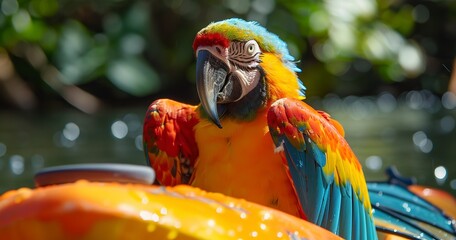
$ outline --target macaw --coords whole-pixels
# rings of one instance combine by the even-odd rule
[[[377,239],[373,216],[375,212],[372,208],[367,186],[361,165],[345,139],[343,127],[328,114],[314,109],[304,102],[306,89],[298,77],[299,69],[294,58],[290,54],[284,41],[255,22],[235,18],[212,23],[197,33],[193,45],[196,58],[196,87],[201,104],[194,106],[167,99],[156,100],[148,108],[145,119],[143,135],[146,157],[151,167],[155,169],[159,183],[165,185],[187,184],[212,192],[216,192],[262,204],[302,218],[325,228],[347,239]],[[394,217],[384,213],[384,226],[396,221]],[[376,212],[383,214],[384,207]],[[408,229],[412,227],[403,225]]]

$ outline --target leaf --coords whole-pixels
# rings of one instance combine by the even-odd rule
[[[118,59],[111,62],[108,66],[107,72],[107,76],[113,84],[122,90],[132,95],[137,96],[144,96],[151,93],[155,92],[160,89],[160,84],[157,73],[143,61],[141,59],[132,57],[130,58]]]
[[[98,70],[104,66],[107,60],[107,56],[109,50],[107,46],[101,46],[97,47],[93,47],[84,54],[67,62],[62,63],[61,72],[64,77],[62,81],[68,84],[79,84],[88,82]]]

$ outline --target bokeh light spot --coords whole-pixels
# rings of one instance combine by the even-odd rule
[[[416,146],[419,146],[421,142],[427,139],[427,135],[422,131],[419,131],[414,133],[412,138],[413,142]]]
[[[455,94],[451,92],[447,92],[442,95],[442,99],[441,101],[444,108],[451,110],[455,108],[456,108],[456,94]]]
[[[425,153],[429,153],[432,151],[433,147],[433,142],[427,136],[423,131],[419,131],[415,133],[414,133],[412,138],[413,142],[418,149],[422,152]]]
[[[140,135],[138,135],[135,139],[135,146],[139,151],[143,151],[143,137],[141,133]]]
[[[1,157],[5,155],[7,151],[7,147],[4,143],[0,143],[0,157]]]
[[[456,124],[455,120],[451,115],[447,115],[442,118],[439,123],[440,123],[440,127],[443,133],[448,133],[452,132],[455,128]]]
[[[391,112],[396,108],[397,104],[396,98],[391,94],[387,92],[385,92],[380,94],[377,100],[377,104],[379,108],[382,112]]]
[[[128,127],[126,123],[122,121],[119,120],[115,122],[111,125],[111,131],[114,137],[118,139],[122,139],[125,138],[128,133]]]
[[[121,48],[124,53],[133,55],[141,53],[144,50],[145,46],[145,41],[143,37],[137,34],[126,34],[121,40]]]
[[[12,173],[16,175],[21,175],[24,171],[24,158],[20,155],[12,155],[9,160],[10,168]]]
[[[434,175],[437,180],[444,180],[447,176],[447,171],[445,167],[443,166],[439,166],[434,169]]]
[[[19,5],[17,1],[15,0],[3,0],[1,4],[1,11],[5,16],[11,15],[17,12],[19,8]]]
[[[417,4],[413,9],[412,14],[414,21],[418,23],[423,23],[427,22],[430,16],[430,13],[427,7],[421,4]]]
[[[375,171],[379,171],[381,169],[383,161],[381,157],[373,155],[374,156],[370,156],[365,160],[365,164],[368,169]]]
[[[451,189],[456,190],[456,179],[454,179],[450,181],[450,185]]]
[[[275,7],[275,0],[253,0],[252,3],[252,8],[256,11],[262,14],[266,15],[273,11]]]
[[[71,122],[70,122],[66,124],[62,132],[63,136],[67,139],[71,141],[74,141],[79,137],[80,133],[80,128],[75,123]]]
[[[238,14],[245,14],[249,11],[250,7],[250,1],[238,0],[227,0],[229,1],[225,1],[226,6],[232,10],[234,12]]]
[[[312,29],[317,32],[321,32],[327,30],[330,25],[329,19],[327,15],[322,11],[316,11],[312,13],[309,18],[309,24]]]
[[[404,45],[399,51],[399,55],[398,57],[399,63],[403,69],[407,72],[414,74],[416,74],[420,73],[424,71],[424,64],[423,57],[421,53],[418,48],[412,45]]]
[[[17,32],[21,32],[25,30],[30,24],[31,22],[31,18],[28,12],[24,10],[20,10],[19,12],[12,17],[12,24],[14,28]]]
[[[411,91],[406,94],[406,100],[409,107],[413,109],[420,109],[422,106],[424,99],[421,93],[417,91]]]

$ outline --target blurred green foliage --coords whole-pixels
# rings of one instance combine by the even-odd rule
[[[425,88],[437,93],[446,92],[452,62],[456,52],[456,4],[451,1],[363,0],[342,1],[338,0],[227,0],[221,1],[171,0],[137,1],[113,0],[99,1],[75,0],[1,0],[0,9],[0,93],[0,105],[28,109],[51,106],[56,102],[66,102],[86,112],[94,112],[105,104],[144,101],[152,95],[158,96],[165,91],[176,91],[181,98],[194,98],[194,89],[190,88],[194,80],[194,59],[191,46],[195,33],[210,22],[231,17],[239,17],[260,22],[287,42],[291,52],[300,61],[299,65],[303,70],[300,77],[308,87],[308,95],[323,95],[332,91],[340,95],[359,94],[374,94],[386,90],[396,93],[407,90]]]

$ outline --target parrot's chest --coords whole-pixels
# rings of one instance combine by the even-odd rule
[[[230,122],[223,122],[223,130],[203,121],[196,128],[196,140],[200,151],[191,185],[213,192],[220,192],[226,195],[241,198],[284,211],[299,217],[298,202],[292,184],[287,174],[286,168],[282,161],[280,154],[275,152],[275,148],[264,117],[264,121],[260,120],[241,124]]]

